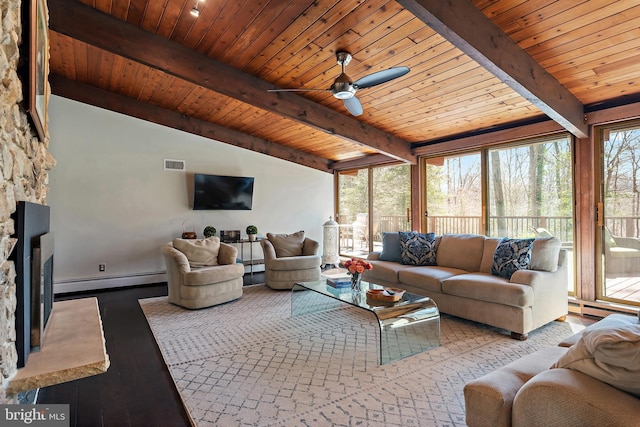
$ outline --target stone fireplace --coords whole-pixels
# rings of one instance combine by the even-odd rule
[[[0,0],[0,309],[0,380],[4,380],[14,375],[17,369],[17,360],[15,324],[16,296],[15,271],[14,262],[7,260],[15,242],[10,238],[14,232],[14,223],[10,216],[16,209],[16,201],[28,201],[42,204],[46,204],[48,173],[56,163],[48,150],[48,135],[43,142],[39,141],[27,114],[23,94],[23,85],[27,80],[25,69],[28,56],[22,43],[21,0]],[[12,403],[13,397],[6,395],[4,388],[0,388],[0,403]]]

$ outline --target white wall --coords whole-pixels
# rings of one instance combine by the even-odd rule
[[[304,229],[308,236],[321,242],[323,224],[333,212],[333,175],[299,165],[52,95],[50,102],[49,130],[51,137],[50,150],[58,163],[50,175],[50,188],[46,201],[51,207],[51,228],[55,236],[54,277],[56,292],[61,292],[158,282],[164,280],[165,265],[159,249],[162,244],[182,234],[184,220],[192,221],[200,238],[205,225],[212,225],[219,230],[239,229],[243,234],[247,225],[255,223],[261,236],[268,232],[293,232]],[[191,206],[193,173],[199,173],[255,177],[253,207],[252,211],[192,211]],[[186,160],[186,172],[164,171],[164,159]],[[98,272],[99,263],[106,263],[106,272]]]

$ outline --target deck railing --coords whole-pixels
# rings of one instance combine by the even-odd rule
[[[503,217],[490,217],[489,222],[490,234],[497,237],[504,236],[519,238],[534,237],[548,233],[559,238],[564,243],[572,243],[574,239],[574,226],[572,217],[558,216],[507,216]],[[437,234],[453,233],[458,234],[484,234],[485,232],[482,227],[482,218],[478,216],[429,216],[427,222],[427,232],[433,232]],[[381,244],[382,232],[405,231],[411,231],[411,223],[407,221],[406,215],[385,215],[375,218],[373,226],[373,238],[374,244]],[[607,217],[605,223],[612,235],[623,237],[639,237],[640,227],[640,217]],[[365,241],[369,231],[365,224],[360,224],[361,233],[354,233],[349,229],[350,246],[368,247]],[[351,228],[351,222],[340,227]],[[360,245],[355,244],[358,239],[362,240]]]

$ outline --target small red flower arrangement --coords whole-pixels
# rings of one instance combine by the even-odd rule
[[[348,273],[354,275],[363,273],[366,270],[372,270],[373,267],[372,264],[365,260],[355,258],[351,258],[353,259],[348,260],[343,263],[344,268],[348,269]]]

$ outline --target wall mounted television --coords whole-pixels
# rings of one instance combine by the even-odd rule
[[[194,189],[193,210],[251,210],[253,197],[254,177],[244,177],[198,174],[194,174]]]

